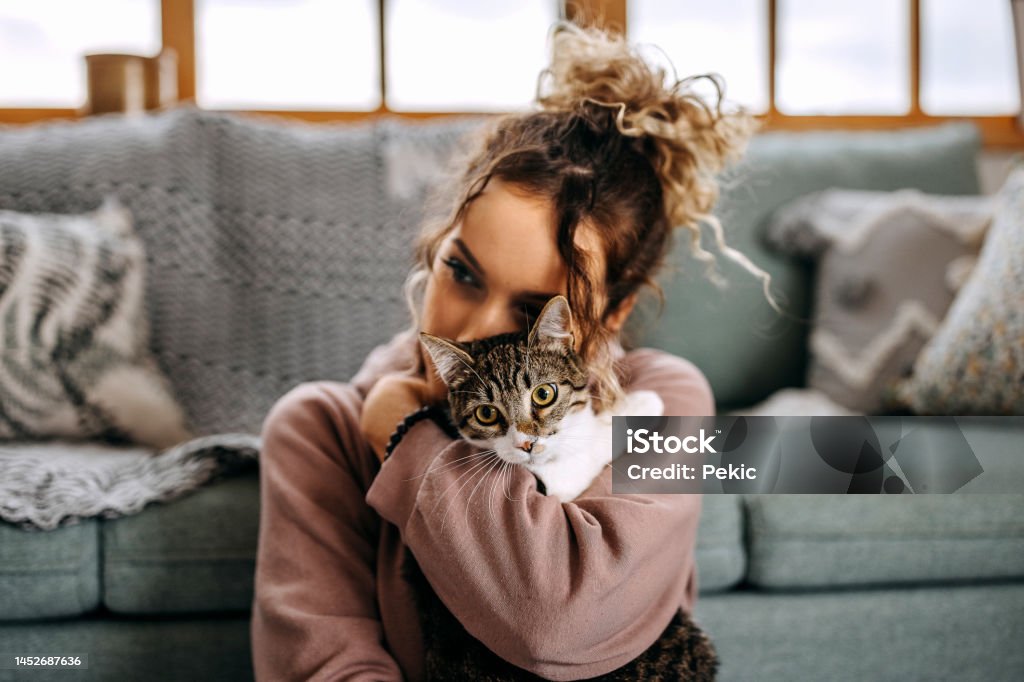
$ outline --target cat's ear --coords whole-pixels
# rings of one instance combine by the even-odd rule
[[[462,373],[473,367],[473,359],[468,353],[446,340],[422,331],[419,336],[421,342],[429,353],[440,377],[448,387]]]
[[[572,317],[568,302],[564,296],[559,295],[550,299],[542,309],[530,332],[529,341],[530,345],[538,345],[553,342],[571,347],[575,345],[572,331]]]

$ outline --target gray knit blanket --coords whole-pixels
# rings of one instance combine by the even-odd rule
[[[47,528],[78,518],[129,514],[156,500],[167,501],[256,460],[261,422],[276,400],[300,382],[325,379],[345,381],[355,373],[368,353],[410,323],[401,286],[411,263],[411,246],[422,221],[425,199],[442,166],[484,120],[478,117],[424,123],[385,119],[363,124],[312,124],[207,112],[187,106],[143,117],[102,116],[28,126],[0,126],[0,209],[28,212],[80,213],[97,207],[105,194],[115,194],[131,212],[147,251],[147,305],[152,349],[198,438],[159,454],[59,443],[0,443],[0,519]]]
[[[145,448],[57,440],[32,443],[0,444],[0,519],[28,530],[50,530],[77,523],[84,518],[97,517],[111,519],[136,513],[152,503],[166,503],[181,497],[210,482],[256,468],[261,439],[254,434],[231,433],[197,438],[157,453]]]

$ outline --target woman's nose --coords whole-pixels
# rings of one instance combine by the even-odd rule
[[[516,331],[513,320],[504,307],[496,304],[486,304],[475,309],[469,314],[461,332],[455,339],[460,342],[469,342],[504,333]]]

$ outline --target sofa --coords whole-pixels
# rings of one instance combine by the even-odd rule
[[[470,118],[415,123],[386,118],[358,124],[305,124],[203,111],[186,106],[140,117],[100,116],[81,121],[0,127],[0,210],[69,213],[92,209],[111,191],[131,210],[147,249],[147,300],[152,349],[198,433],[259,432],[262,417],[278,397],[301,381],[349,379],[368,352],[406,324],[400,289],[426,190],[462,134],[480,122]],[[693,616],[711,636],[721,656],[721,680],[1024,680],[1024,495],[705,495],[697,549],[700,595]],[[252,679],[249,625],[259,512],[259,471],[246,466],[182,496],[118,518],[76,518],[45,532],[0,522],[0,653],[89,653],[88,670],[0,671],[0,679],[109,680]],[[780,390],[805,386],[808,323],[813,294],[813,269],[767,249],[758,234],[773,211],[798,196],[831,187],[883,190],[911,187],[935,194],[977,194],[980,136],[969,123],[887,132],[759,133],[741,164],[725,175],[717,213],[732,244],[770,272],[793,317],[778,318],[761,295],[760,283],[723,259],[720,267],[731,285],[722,291],[709,283],[679,246],[662,281],[667,298],[662,316],[638,313],[629,330],[632,344],[662,348],[692,360],[709,378],[721,413],[757,405]],[[1024,453],[1024,428],[994,419],[975,426],[968,439],[1003,453],[1011,469]]]

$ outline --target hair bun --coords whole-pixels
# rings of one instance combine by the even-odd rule
[[[552,60],[538,79],[537,102],[543,110],[573,112],[586,118],[600,130],[602,121],[613,122],[619,133],[631,137],[647,137],[651,143],[643,145],[664,187],[666,214],[673,225],[694,227],[712,210],[718,195],[716,175],[728,162],[740,157],[757,125],[756,120],[742,109],[732,114],[724,114],[721,109],[724,87],[721,76],[714,74],[694,76],[666,84],[666,70],[648,63],[622,36],[560,20],[551,30]],[[693,84],[701,78],[710,79],[718,93],[718,100],[710,104],[694,91]]]
[[[538,84],[538,102],[543,109],[551,111],[575,111],[591,104],[613,111],[621,107],[634,112],[659,104],[667,97],[662,84],[665,78],[664,70],[650,65],[634,53],[623,37],[594,28],[584,28],[567,21],[560,21],[553,26],[551,35],[552,57],[550,64],[541,74]]]

